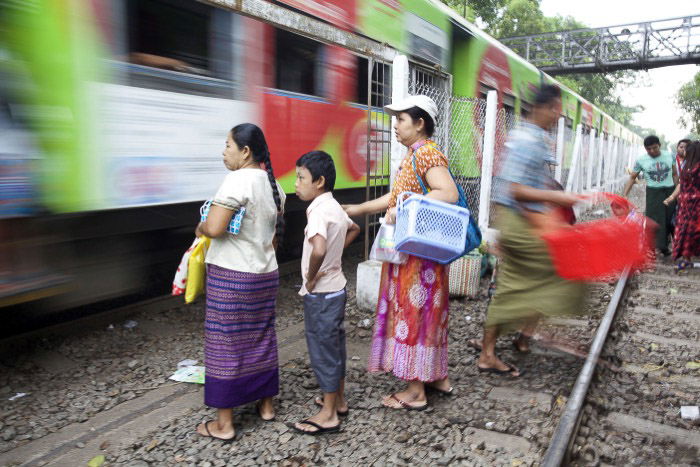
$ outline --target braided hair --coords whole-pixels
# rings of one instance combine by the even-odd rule
[[[275,239],[278,243],[284,232],[284,219],[282,202],[277,183],[275,179],[268,146],[262,131],[258,126],[250,123],[243,123],[232,128],[231,133],[232,139],[237,146],[241,151],[246,145],[250,148],[252,155],[254,161],[260,164],[264,164],[272,190],[274,199],[277,209],[277,217],[275,229]]]

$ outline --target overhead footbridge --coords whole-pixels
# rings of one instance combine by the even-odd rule
[[[506,38],[499,39],[501,42],[543,71],[552,75],[605,72],[627,69],[647,69],[684,64],[700,64],[700,14],[661,20],[604,27],[580,29]]]

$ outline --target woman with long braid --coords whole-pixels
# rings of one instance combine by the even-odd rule
[[[195,234],[209,236],[213,240],[206,256],[207,270],[205,333],[205,404],[218,409],[217,419],[201,422],[196,429],[200,435],[231,442],[235,436],[232,408],[255,401],[259,416],[266,421],[274,419],[275,415],[272,399],[279,391],[278,357],[275,329],[275,308],[279,279],[274,244],[281,238],[283,225],[284,192],[275,180],[267,144],[262,131],[256,125],[246,123],[234,127],[228,134],[223,157],[224,166],[230,170],[215,196],[206,220],[198,225]],[[226,230],[234,213],[242,207],[246,209],[239,233],[233,236]]]

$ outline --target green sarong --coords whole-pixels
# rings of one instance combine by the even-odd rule
[[[499,326],[504,331],[515,330],[534,318],[578,314],[583,312],[584,297],[586,289],[584,283],[566,280],[557,275],[545,242],[534,231],[526,219],[514,209],[498,205],[497,224],[500,231],[499,243],[502,255],[498,271],[495,294],[488,309],[485,327]]]
[[[673,231],[672,219],[675,208],[675,202],[668,206],[663,205],[663,201],[671,195],[675,188],[674,186],[653,188],[646,186],[645,215],[659,225],[656,231],[655,244],[656,248],[663,251],[668,250],[668,237]]]

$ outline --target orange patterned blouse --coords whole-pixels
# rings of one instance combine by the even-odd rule
[[[419,183],[416,177],[416,173],[421,177],[427,188],[428,186],[427,181],[425,177],[429,169],[433,167],[440,166],[448,167],[448,161],[446,157],[437,147],[436,143],[431,140],[427,140],[417,143],[410,147],[397,172],[389,201],[389,208],[397,206],[397,196],[404,192],[409,191],[421,194],[423,193]],[[416,157],[416,171],[414,172],[412,164],[413,147],[418,147],[415,153]]]

